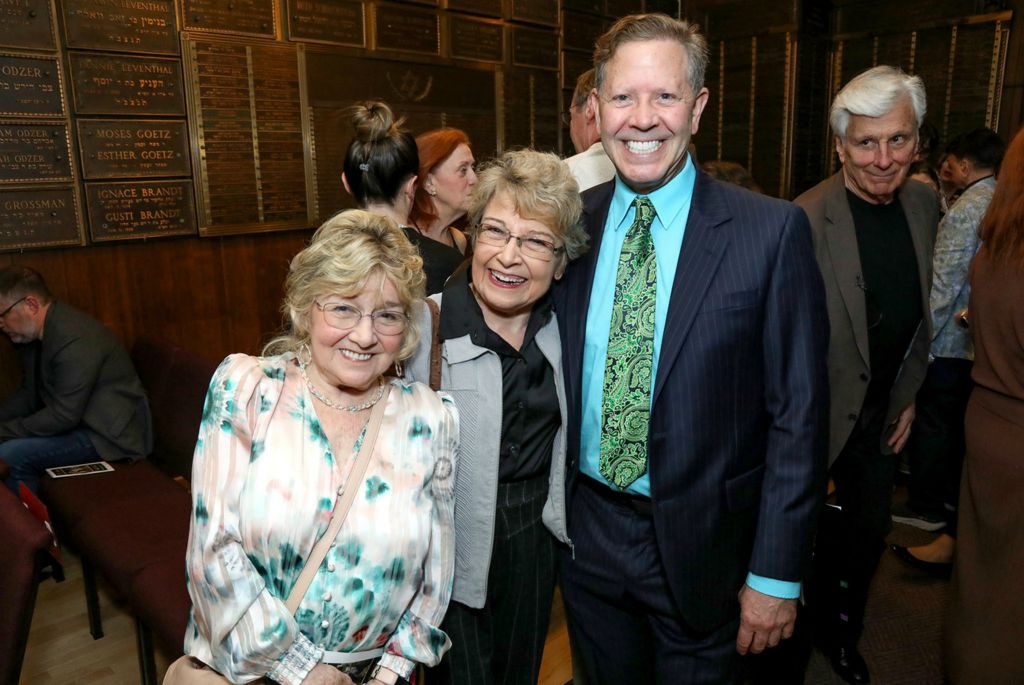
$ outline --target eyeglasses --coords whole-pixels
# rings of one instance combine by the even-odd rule
[[[373,329],[378,333],[384,335],[397,335],[404,331],[408,323],[408,318],[404,312],[389,310],[380,310],[369,313],[364,313],[348,304],[330,302],[323,304],[315,302],[316,306],[321,310],[328,325],[341,330],[348,330],[356,326],[363,317],[371,317]]]
[[[561,113],[560,117],[563,127],[569,128],[571,126],[572,110],[570,109],[566,109]]]
[[[544,261],[550,261],[557,255],[564,251],[564,246],[557,246],[552,242],[538,236],[517,236],[505,229],[496,225],[484,224],[479,227],[477,234],[477,240],[480,244],[503,248],[514,238],[523,254]]]
[[[26,296],[19,299],[13,303],[1,312],[0,313],[0,320],[4,319],[13,309],[16,306],[27,299],[27,296]]]

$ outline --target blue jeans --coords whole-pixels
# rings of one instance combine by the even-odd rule
[[[80,429],[62,435],[49,437],[16,438],[0,443],[0,456],[10,467],[11,471],[6,483],[16,496],[19,495],[18,483],[23,482],[32,492],[37,493],[40,479],[44,474],[45,469],[79,464],[98,460],[99,456],[86,431]]]

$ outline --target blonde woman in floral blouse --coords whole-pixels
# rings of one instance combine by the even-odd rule
[[[383,373],[414,350],[420,334],[407,313],[423,291],[422,262],[400,229],[389,219],[354,210],[329,219],[291,264],[284,309],[291,323],[290,332],[269,344],[262,358],[238,354],[227,357],[211,380],[193,466],[193,517],[186,566],[193,605],[184,651],[239,684],[262,677],[287,685],[389,684],[409,677],[416,664],[436,665],[451,642],[438,627],[447,607],[453,580],[453,471],[458,432],[457,413],[450,399],[421,384],[385,379]],[[293,617],[284,603],[317,539],[326,531],[337,494],[345,487],[372,407],[384,397],[386,409],[374,451],[348,517]]]

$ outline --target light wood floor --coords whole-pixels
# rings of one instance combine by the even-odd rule
[[[47,579],[40,585],[20,685],[129,685],[140,683],[135,644],[134,618],[123,608],[118,606],[101,584],[100,601],[105,637],[94,641],[88,631],[81,566],[77,558],[64,550],[66,581],[59,583]],[[572,678],[568,642],[560,598],[556,599],[538,685],[563,685]],[[169,659],[157,652],[158,677],[162,679]]]

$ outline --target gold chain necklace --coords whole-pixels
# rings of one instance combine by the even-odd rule
[[[384,380],[382,377],[378,379],[379,385],[378,391],[374,397],[364,403],[353,405],[341,405],[333,401],[324,395],[320,390],[316,388],[307,375],[305,364],[299,364],[300,372],[311,394],[317,399],[327,406],[335,410],[356,413],[363,411],[372,407],[380,401],[384,394],[385,389]]]

